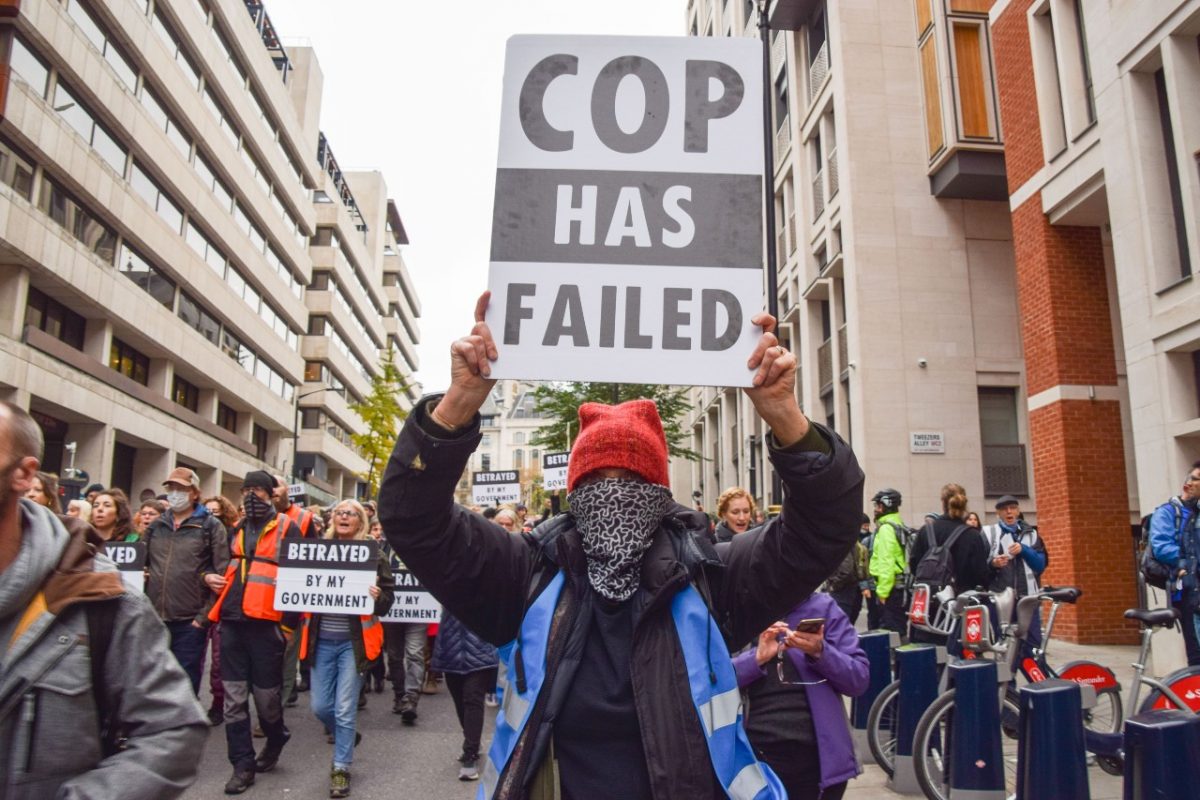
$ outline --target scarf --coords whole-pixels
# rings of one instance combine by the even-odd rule
[[[672,494],[666,487],[645,482],[614,478],[607,478],[580,486],[568,495],[568,501],[581,537],[586,558],[588,579],[594,591],[610,601],[621,602],[632,596],[639,586],[641,562],[655,532],[673,504]]]
[[[248,493],[243,499],[243,507],[245,512],[245,516],[248,521],[259,526],[271,518],[275,511],[274,506],[267,502],[262,500],[252,493]]]

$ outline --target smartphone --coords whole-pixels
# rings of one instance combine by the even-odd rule
[[[818,633],[826,622],[825,618],[810,618],[801,620],[794,626],[794,630],[806,633]]]

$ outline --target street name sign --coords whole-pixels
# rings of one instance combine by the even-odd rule
[[[945,454],[944,432],[910,432],[910,453],[915,454]]]
[[[492,505],[496,503],[515,503],[520,501],[521,497],[519,478],[519,473],[513,469],[504,471],[473,471],[472,490],[473,503],[477,505]]]
[[[350,540],[286,537],[281,545],[275,597],[276,611],[368,615],[373,611],[374,601],[369,594],[369,588],[377,583],[378,543],[374,540]]]
[[[570,452],[543,453],[543,489],[547,491],[566,490],[569,456]]]
[[[492,233],[487,320],[500,350],[491,377],[502,378],[750,386],[753,373],[745,366],[761,332],[750,320],[763,308],[763,165],[761,44],[745,38],[550,36],[515,36],[507,44]]]

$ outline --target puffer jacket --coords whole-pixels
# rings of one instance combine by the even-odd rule
[[[496,647],[475,635],[459,620],[451,614],[443,613],[431,661],[431,668],[436,671],[457,674],[464,674],[497,667],[499,663],[498,653]]]
[[[727,633],[727,644],[739,648],[809,595],[830,574],[855,541],[861,520],[863,475],[850,447],[837,436],[814,423],[811,436],[786,449],[771,446],[770,456],[786,488],[781,516],[724,544],[712,545],[704,515],[677,504],[662,521],[642,561],[641,584],[634,596],[631,673],[635,709],[643,735],[646,766],[655,800],[684,797],[702,799],[727,797],[711,766],[705,735],[689,690],[689,679],[671,609],[671,600],[694,581],[707,585],[716,619]],[[385,472],[378,505],[385,535],[398,554],[444,607],[484,639],[500,647],[515,639],[527,609],[560,571],[565,581],[549,637],[543,682],[512,755],[497,781],[496,800],[522,800],[529,797],[551,747],[553,723],[568,693],[588,690],[572,684],[588,633],[578,621],[589,619],[594,593],[589,590],[582,542],[571,513],[563,514],[532,533],[515,535],[455,504],[452,497],[464,467],[481,438],[480,419],[452,434],[429,421],[427,409],[436,396],[423,399],[408,417]]]
[[[166,630],[144,596],[126,591],[113,562],[95,552],[100,540],[85,522],[56,515],[23,499],[19,500],[24,539],[44,548],[40,561],[46,568],[11,574],[21,561],[5,572],[0,590],[0,653],[0,800],[77,800],[121,797],[152,800],[178,797],[194,779],[208,730],[206,717],[193,695],[189,680],[169,650]],[[93,673],[88,623],[90,614],[105,614],[112,624],[103,666]],[[99,702],[104,703],[125,740],[124,747],[106,756],[99,734]],[[102,684],[93,688],[92,674],[102,675]]]
[[[147,550],[146,557],[147,572],[146,593],[161,619],[168,622],[190,619],[207,626],[207,614],[217,596],[203,580],[207,574],[224,575],[230,559],[229,538],[222,523],[198,502],[191,516],[175,529],[170,511],[163,514],[148,527],[142,538]]]

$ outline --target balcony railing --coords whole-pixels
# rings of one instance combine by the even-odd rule
[[[775,163],[777,169],[784,159],[785,154],[790,144],[790,119],[786,115],[780,122],[775,135],[774,151]]]
[[[983,445],[982,450],[984,477],[984,492],[986,496],[998,496],[1009,494],[1019,497],[1028,496],[1028,477],[1025,445],[1019,444],[1009,445]]]
[[[833,380],[832,355],[832,343],[830,339],[826,339],[818,348],[818,375],[819,393],[824,394],[828,388],[832,386]]]
[[[280,72],[283,83],[287,83],[291,66],[290,61],[265,9],[263,3],[258,0],[246,0],[245,4],[248,12],[276,68]]]
[[[829,64],[828,43],[821,45],[816,57],[809,66],[808,98],[810,103],[814,100],[821,88],[828,74]]]
[[[837,159],[837,151],[835,147],[828,153],[826,171],[828,178],[828,195],[830,199],[837,195],[839,188],[839,179]]]
[[[815,220],[820,217],[824,210],[825,206],[824,175],[824,170],[820,170],[814,175],[812,183],[813,209],[813,219]]]

